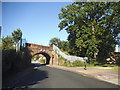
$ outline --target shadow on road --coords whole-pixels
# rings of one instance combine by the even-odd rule
[[[36,63],[32,63],[33,68],[34,67],[38,67],[47,65],[49,64],[44,64]]]
[[[11,89],[11,90],[14,89],[14,90],[19,89],[19,90],[22,89],[27,89],[31,87],[31,86],[35,84],[40,83],[40,81],[44,80],[44,79],[48,78],[48,72],[40,69],[42,68],[40,67],[45,67],[46,64],[32,63],[32,67],[33,66],[31,69],[30,72],[31,71],[29,74],[28,72],[30,71],[23,72],[20,72],[19,75],[20,76],[24,74],[24,75],[25,76],[20,77],[20,78],[16,75],[15,74],[14,79],[18,79],[17,78],[19,79],[13,84],[15,85],[10,85],[13,83],[10,84],[8,81],[9,85],[3,88],[2,90]],[[24,73],[28,73],[28,74],[26,74]]]

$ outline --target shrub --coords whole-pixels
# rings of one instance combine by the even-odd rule
[[[12,70],[13,72],[13,70],[17,71],[20,67],[22,60],[22,53],[21,52],[17,52],[14,50],[3,50],[2,53],[2,65],[3,63],[2,68],[3,72],[8,72],[6,71]]]
[[[44,65],[46,60],[45,59],[40,59],[40,63],[44,63]]]
[[[84,62],[82,61],[77,60],[72,62],[72,66],[74,66],[75,68],[75,66],[79,67],[80,66],[84,66]]]
[[[65,61],[63,65],[64,66],[72,67],[70,66],[72,66],[72,63],[70,61],[66,60]]]
[[[66,67],[66,61],[68,61],[64,58],[60,56],[58,56],[58,59],[59,65],[65,65]]]
[[[120,56],[116,57],[116,63],[119,67],[120,65]]]
[[[93,66],[100,66],[102,64],[96,61],[93,63],[91,63],[95,65]]]

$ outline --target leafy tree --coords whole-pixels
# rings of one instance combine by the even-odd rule
[[[19,43],[18,44],[19,40],[21,40],[22,36],[22,31],[19,29],[15,30],[12,32],[13,39],[16,45],[16,52],[20,51],[20,47],[21,45],[20,46],[21,42]]]
[[[53,38],[49,41],[49,45],[52,46],[53,46],[53,44],[57,46],[58,48],[60,45],[61,40],[58,38],[55,37]]]
[[[15,30],[12,32],[12,34],[13,38],[16,43],[22,38],[22,31],[19,29]]]
[[[59,47],[62,51],[66,51],[69,52],[69,42],[67,41],[61,41]]]
[[[6,36],[8,37],[3,37],[2,40],[2,50],[6,50],[15,49],[14,44],[13,38],[10,36]]]
[[[37,55],[33,56],[32,59],[33,60],[37,61],[40,57],[38,53]]]
[[[58,38],[55,37],[53,38],[49,41],[49,45],[52,46],[53,44],[57,46],[57,47],[63,51],[65,51],[68,55],[69,53],[69,41],[62,41]]]
[[[14,30],[12,33],[12,36],[3,37],[2,40],[2,49],[4,50],[15,49],[15,43],[16,45],[21,38],[22,36],[22,31],[20,29],[16,29],[18,30]]]
[[[65,29],[69,35],[68,38],[70,45],[71,54],[73,54],[79,56],[86,56],[90,58],[100,60],[98,61],[103,61],[113,52],[114,52],[116,41],[116,39],[118,35],[119,32],[120,34],[120,14],[119,9],[120,11],[119,5],[120,7],[120,2],[98,2],[75,2],[70,5],[68,5],[64,8],[61,9],[61,13],[59,14],[59,18],[61,21],[58,26],[60,29],[61,30]]]
[[[62,41],[58,38],[55,37],[53,38],[49,41],[49,45],[52,46],[53,44],[57,46],[57,47],[63,51],[65,51],[69,52],[69,42],[67,41]]]

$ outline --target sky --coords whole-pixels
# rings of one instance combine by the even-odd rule
[[[59,40],[67,40],[68,35],[66,31],[65,30],[59,31],[58,25],[60,22],[59,17],[58,19],[58,14],[61,12],[60,9],[65,7],[65,6],[70,4],[73,2],[2,2],[2,36],[6,37],[7,35],[11,35],[11,33],[15,30],[19,28],[21,29],[23,34],[22,38],[24,38],[26,39],[28,43],[33,43],[48,46],[49,44],[50,39],[56,37],[61,39]]]

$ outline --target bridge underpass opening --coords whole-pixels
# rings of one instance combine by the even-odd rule
[[[39,53],[38,53],[34,55],[33,56],[31,60],[33,61],[31,62],[36,62],[42,64],[49,64],[50,62],[50,57],[47,53],[41,52]]]

